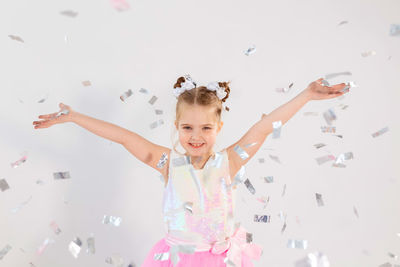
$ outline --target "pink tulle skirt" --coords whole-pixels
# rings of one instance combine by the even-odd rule
[[[178,263],[175,267],[223,267],[228,266],[224,263],[224,259],[226,256],[227,251],[222,254],[214,254],[209,251],[202,251],[200,252],[196,252],[193,254],[188,254],[178,253],[180,259]],[[165,241],[164,237],[163,239],[156,243],[148,254],[144,262],[140,267],[173,267],[173,262],[169,259],[164,261],[160,261],[154,260],[154,254],[168,252],[170,247]],[[242,253],[242,267],[253,267],[252,260],[246,255]]]

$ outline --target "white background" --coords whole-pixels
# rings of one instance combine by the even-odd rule
[[[237,218],[254,236],[254,241],[263,247],[264,253],[255,266],[291,266],[311,252],[320,251],[326,254],[332,267],[378,266],[386,262],[400,263],[387,253],[400,254],[400,171],[399,164],[400,36],[389,36],[390,23],[400,24],[400,0],[362,0],[202,1],[129,1],[130,10],[116,11],[107,0],[66,1],[36,0],[13,0],[0,2],[0,69],[1,73],[0,122],[0,179],[6,179],[11,189],[0,193],[0,251],[8,244],[13,248],[0,262],[0,266],[28,266],[31,261],[36,267],[107,266],[105,258],[120,254],[126,267],[132,260],[139,267],[152,247],[165,233],[161,210],[163,187],[157,172],[136,159],[120,145],[101,138],[71,123],[35,130],[32,123],[39,115],[58,111],[60,102],[70,105],[74,110],[127,128],[158,144],[170,147],[176,101],[172,94],[172,87],[178,77],[188,73],[201,85],[214,81],[231,81],[231,95],[227,101],[230,111],[223,113],[224,128],[218,138],[218,150],[236,141],[261,117],[288,101],[306,88],[309,83],[329,73],[350,71],[352,76],[340,76],[329,81],[333,83],[352,81],[359,85],[342,98],[309,102],[283,127],[280,139],[268,138],[253,160],[246,165],[247,176],[256,188],[255,197],[242,185],[238,188]],[[352,151],[355,158],[347,162],[345,168],[332,167],[332,161],[319,166],[314,158],[328,154],[337,155]],[[334,125],[343,138],[321,132],[320,127],[327,125],[321,113],[333,107],[337,116]],[[68,244],[77,236],[84,242],[80,255],[75,259],[68,250]],[[309,245],[305,250],[286,247],[288,239],[306,239]],[[120,216],[123,221],[119,227],[101,224],[104,215]],[[93,233],[97,252],[93,255],[86,253],[86,239]],[[70,171],[71,180],[53,180],[53,172]],[[271,223],[253,223],[254,214],[271,215]],[[287,214],[287,229],[281,234],[282,223],[278,215],[281,211]],[[36,251],[47,238],[54,240],[39,256]],[[135,93],[124,103],[118,97],[130,88]],[[10,166],[28,152],[28,160],[15,169]],[[48,225],[54,220],[63,231],[57,236]],[[255,199],[259,196],[271,196],[266,208]],[[388,132],[376,138],[370,135],[386,126],[390,127]],[[276,92],[275,88],[286,87],[294,82],[292,89],[286,94]],[[318,207],[314,193],[321,193],[325,206]],[[149,124],[162,118],[165,124],[151,130]],[[243,52],[253,43],[257,51],[248,57]],[[73,18],[59,14],[66,9],[79,13]],[[26,200],[32,199],[15,214],[10,211]],[[274,183],[265,184],[261,177],[274,175]],[[375,51],[376,55],[365,58],[360,54],[369,51]],[[19,35],[25,43],[13,40],[7,35]],[[147,102],[155,94],[158,98],[153,107]],[[269,155],[279,156],[282,164],[271,160]],[[155,115],[154,108],[163,109],[164,115]],[[140,88],[149,89],[149,96],[138,92]],[[313,144],[326,143],[325,147],[316,150]],[[303,112],[317,112],[318,116],[305,116]],[[91,86],[81,85],[86,79],[92,82]],[[353,213],[353,206],[358,210],[359,218]],[[258,163],[258,158],[265,158],[265,164]],[[338,104],[349,105],[344,111]],[[281,195],[285,183],[287,193]]]

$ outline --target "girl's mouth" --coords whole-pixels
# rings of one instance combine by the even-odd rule
[[[203,146],[205,144],[203,143],[189,143],[189,145],[193,148],[199,148]]]

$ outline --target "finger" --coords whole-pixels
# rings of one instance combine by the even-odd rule
[[[56,113],[53,113],[44,115],[40,115],[37,117],[45,119],[50,119],[56,116],[57,115],[57,111]]]
[[[342,84],[337,84],[332,86],[333,90],[341,90],[346,87],[346,83],[340,83]]]

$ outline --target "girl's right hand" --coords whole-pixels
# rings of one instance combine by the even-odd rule
[[[59,103],[60,111],[58,112],[45,115],[40,115],[37,117],[43,120],[37,121],[33,121],[33,124],[35,129],[42,128],[47,128],[55,124],[63,123],[71,121],[71,116],[72,110],[69,106],[65,105],[63,103]],[[62,113],[60,112],[63,111]],[[64,114],[67,113],[69,114]]]

